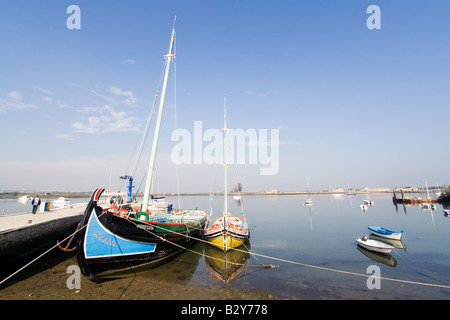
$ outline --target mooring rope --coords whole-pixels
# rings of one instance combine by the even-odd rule
[[[144,230],[150,234],[170,244],[190,252],[199,255],[203,255],[201,256],[209,258],[222,262],[227,262],[225,259],[216,258],[203,253],[200,253],[187,247],[183,246],[171,241],[164,238],[156,234],[149,230],[145,229],[142,230]],[[169,232],[188,238],[195,240],[200,242],[209,244],[209,242],[208,241],[203,239],[190,236],[182,233],[167,229],[161,226],[158,226],[158,228],[164,231]],[[250,251],[240,250],[235,249],[236,251],[240,251],[240,252],[252,254]],[[231,261],[227,263],[238,265],[244,265],[243,263],[231,262]],[[264,268],[268,268],[268,266],[263,264],[255,257],[255,259],[259,261],[262,265]],[[138,225],[132,221],[127,219],[131,224]],[[186,223],[185,224],[187,228],[189,228]]]
[[[12,277],[17,274],[24,269],[36,261],[41,258],[52,250],[58,247],[58,242],[57,244],[53,246],[43,253],[29,262],[1,281],[0,280],[0,285],[2,284]],[[80,231],[87,227],[89,224],[88,222],[86,225],[79,228],[74,232],[62,240],[61,243],[62,243],[70,238]],[[99,217],[104,214],[105,214],[103,211],[102,213]]]
[[[254,256],[256,260],[262,264],[264,268],[274,268],[277,266],[263,264],[256,256],[269,259],[287,263],[315,269],[344,274],[363,277],[370,278],[368,277],[389,281],[405,283],[411,284],[450,289],[450,285],[445,285],[429,283],[398,279],[391,278],[359,273],[336,269],[318,266],[304,263],[270,256],[252,252],[245,246],[244,246],[248,251],[237,248],[230,248],[230,250],[234,250],[239,252],[248,253]],[[217,258],[202,254],[204,256],[216,260],[224,262],[225,260]],[[207,240],[191,237],[192,238],[197,240],[197,241],[209,244]],[[176,233],[183,236],[187,236],[186,235],[160,227],[160,229],[167,231]],[[196,254],[201,254],[197,252],[188,248],[183,247],[186,250],[192,252]],[[168,240],[165,240],[168,242],[179,247],[183,246],[181,246]],[[237,265],[243,265],[243,263],[229,262],[229,263]],[[146,230],[152,234],[153,234],[150,230]]]
[[[237,248],[229,248],[232,250],[245,253],[249,253],[255,257],[257,256],[277,261],[296,265],[309,268],[332,272],[368,278],[372,278],[394,282],[433,287],[450,289],[450,285],[437,284],[391,278],[378,276],[373,274],[365,274],[337,269],[318,266],[304,263],[270,256],[258,253],[252,252],[245,246],[248,251]],[[173,245],[190,252],[219,261],[225,262],[226,260],[210,256],[180,245],[164,238],[146,229],[145,230],[154,236]],[[58,246],[57,244],[46,251],[10,275],[0,282],[0,285],[39,259]],[[210,243],[206,240],[194,237],[181,233],[167,229],[161,226],[157,226],[162,230],[170,232],[208,244]],[[61,243],[67,240],[75,234],[88,226],[88,223],[64,239]],[[257,260],[262,264],[264,268],[274,268],[277,266],[263,264],[258,258]],[[244,265],[243,263],[233,262],[229,262],[227,263],[238,265]],[[130,222],[136,225],[132,220],[126,219]],[[106,213],[104,211],[99,217]]]

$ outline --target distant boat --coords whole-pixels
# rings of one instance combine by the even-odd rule
[[[399,232],[395,231],[389,230],[385,228],[377,226],[369,226],[368,228],[371,233],[380,237],[397,240],[401,240],[403,236],[403,230]]]
[[[383,242],[371,239],[370,239],[366,236],[365,235],[362,239],[358,237],[356,240],[358,244],[359,245],[364,248],[372,251],[381,253],[388,254],[394,249],[394,246],[389,245]]]
[[[450,210],[448,209],[443,209],[444,214],[445,216],[449,216],[450,214]]]
[[[435,205],[431,203],[422,203],[421,205],[423,209],[430,210],[434,210],[436,209],[436,205]]]
[[[426,203],[422,203],[421,205],[423,209],[434,210],[436,209],[436,207],[432,202],[430,198],[429,193],[427,182],[427,180],[425,180],[427,195],[427,201]]]
[[[205,229],[204,234],[205,239],[213,246],[223,250],[225,252],[230,249],[239,247],[250,238],[250,233],[246,219],[244,215],[238,217],[230,215],[228,211],[227,171],[226,152],[227,145],[226,142],[226,138],[228,129],[226,127],[226,101],[225,103],[224,121],[223,136],[224,141],[223,146],[224,150],[223,154],[224,178],[224,201],[223,216],[217,218]]]
[[[62,208],[66,207],[70,205],[70,200],[63,197],[60,197],[53,201],[53,206],[57,208]]]
[[[311,197],[310,196],[310,189],[309,184],[309,180],[307,177],[307,184],[308,194],[306,199],[305,200],[304,204],[307,206],[311,206],[313,205],[313,201]]]
[[[151,203],[149,203],[147,207],[148,211],[153,212],[157,211],[170,212],[173,208],[173,203],[170,203],[166,201],[165,196],[153,197],[155,196],[151,195]]]
[[[242,199],[240,192],[242,191],[242,187],[241,183],[238,182],[235,187],[232,191],[232,193],[238,193],[235,195],[233,195],[233,200],[236,200],[237,201]]]
[[[28,195],[23,195],[25,196],[22,196],[18,198],[18,202],[22,203],[26,203],[28,201],[32,199],[32,197]]]

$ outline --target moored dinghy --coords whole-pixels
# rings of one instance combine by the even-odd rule
[[[356,238],[357,244],[366,249],[369,250],[376,252],[388,254],[394,249],[394,247],[383,242],[371,239],[366,236],[362,237],[364,238]]]
[[[403,230],[399,232],[397,231],[388,230],[388,229],[378,226],[369,226],[368,228],[371,233],[380,237],[396,240],[401,240],[403,236]]]
[[[388,254],[394,249],[394,246],[389,245],[383,242],[371,239],[370,239],[366,236],[365,235],[362,239],[358,237],[356,240],[358,244],[359,245],[366,249],[377,252],[381,253]]]

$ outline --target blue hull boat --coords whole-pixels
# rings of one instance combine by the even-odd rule
[[[398,232],[396,231],[389,230],[385,228],[377,226],[369,226],[368,228],[371,233],[377,235],[377,236],[395,240],[401,240],[403,235],[403,231]]]

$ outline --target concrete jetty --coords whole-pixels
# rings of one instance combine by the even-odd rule
[[[74,232],[83,215],[86,205],[76,205],[71,207],[41,212],[35,214],[29,213],[16,214],[0,216],[0,269],[10,264],[15,261],[25,261],[43,252],[55,244],[57,240],[62,240]]]

